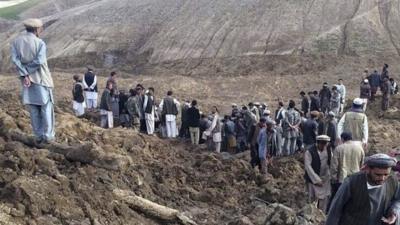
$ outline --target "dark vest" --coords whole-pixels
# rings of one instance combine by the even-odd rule
[[[178,110],[173,98],[169,96],[168,96],[164,98],[163,103],[162,115],[176,115],[178,114]]]
[[[359,172],[349,177],[350,183],[351,199],[344,205],[343,212],[338,225],[364,225],[368,223],[370,212],[370,200],[368,191],[367,186],[367,176],[365,172]],[[388,214],[389,207],[398,187],[398,183],[394,177],[390,176],[386,181],[383,188],[386,188],[384,203],[384,212]]]
[[[86,83],[88,86],[89,87],[94,83],[95,76],[92,72],[88,72],[84,75],[84,79]],[[95,92],[99,91],[97,89],[97,84],[96,84],[93,90],[89,90],[89,89],[90,88],[85,88],[85,91],[90,91]]]
[[[73,100],[79,103],[83,103],[84,102],[83,89],[83,84],[79,82],[78,82],[74,84],[73,91]]]
[[[321,161],[318,153],[317,146],[314,144],[308,151],[310,152],[312,159],[311,166],[316,174],[319,175],[320,175],[321,165]],[[328,146],[327,150],[328,152],[328,164],[330,167],[331,161],[331,150]],[[307,173],[306,171],[304,177],[306,181],[306,182],[311,183],[313,183],[312,182]]]
[[[144,108],[144,112],[149,114],[152,113],[152,110],[154,106],[154,100],[152,96],[148,95],[147,96],[147,104],[145,110]]]

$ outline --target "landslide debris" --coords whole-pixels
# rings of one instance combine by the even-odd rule
[[[19,102],[16,94],[1,92],[0,97],[0,191],[0,224],[89,224],[178,224],[184,222],[160,220],[147,211],[133,207],[131,202],[115,193],[129,193],[142,199],[180,212],[180,216],[197,224],[235,224],[246,221],[250,224],[299,224],[292,221],[310,221],[306,224],[317,224],[324,216],[313,217],[315,209],[304,211],[305,199],[301,157],[279,159],[269,168],[272,178],[265,178],[249,166],[249,152],[235,155],[224,153],[219,155],[176,141],[169,141],[143,135],[129,129],[117,128],[110,130],[105,130],[86,119],[79,119],[64,111],[61,105],[56,108],[57,143],[39,146],[32,141],[29,114]],[[277,219],[289,217],[284,220]]]

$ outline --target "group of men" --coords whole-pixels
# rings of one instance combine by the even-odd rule
[[[190,135],[192,144],[197,145],[203,140],[214,147],[217,152],[221,151],[221,147],[231,152],[244,150],[249,145],[251,152],[251,163],[253,167],[259,166],[261,172],[266,174],[269,157],[292,154],[297,150],[305,150],[305,178],[310,202],[316,202],[321,210],[329,211],[326,225],[374,225],[399,223],[400,203],[400,191],[398,180],[390,174],[391,170],[397,163],[396,159],[384,154],[378,154],[365,158],[364,151],[368,142],[368,122],[365,113],[366,99],[373,100],[378,87],[383,93],[383,111],[388,107],[388,91],[393,94],[397,92],[396,84],[388,77],[388,64],[384,68],[378,80],[375,72],[362,83],[360,98],[355,99],[350,110],[342,115],[337,125],[335,121],[343,111],[346,91],[342,81],[330,89],[325,82],[322,90],[309,93],[309,100],[302,91],[301,110],[297,109],[294,100],[289,101],[288,107],[284,107],[284,103],[280,101],[273,119],[266,104],[252,103],[239,109],[236,104],[232,104],[232,113],[221,120],[217,106],[211,107],[212,115],[208,116],[199,112],[196,100],[184,103],[181,110],[182,124],[180,131],[180,136]],[[32,126],[37,143],[47,143],[54,140],[54,114],[53,81],[47,65],[46,52],[46,45],[39,37],[42,31],[43,23],[38,19],[29,19],[23,22],[27,32],[18,36],[12,44],[12,60],[18,71],[22,85],[22,102],[29,107]],[[122,125],[136,128],[152,136],[156,126],[156,117],[160,114],[158,121],[166,136],[172,138],[178,136],[176,120],[180,106],[170,90],[157,106],[153,88],[146,89],[139,84],[129,92],[129,96],[117,89],[116,73],[112,72],[101,97],[100,110],[102,127],[113,127],[114,119],[118,117]],[[97,78],[90,68],[81,81],[80,76],[74,76],[73,97],[73,108],[77,116],[83,115],[86,106],[91,111],[97,107]],[[390,88],[388,81],[392,84]]]
[[[365,104],[363,109],[365,110],[369,101],[375,101],[375,97],[379,89],[382,94],[382,100],[381,107],[382,113],[388,110],[390,101],[390,96],[398,93],[398,86],[394,78],[389,76],[389,65],[385,63],[383,67],[382,72],[379,74],[377,70],[374,70],[370,75],[367,68],[364,72],[363,79],[360,86],[360,98],[364,100]]]

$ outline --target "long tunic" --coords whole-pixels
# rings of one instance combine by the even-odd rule
[[[286,111],[286,115],[284,119],[282,124],[284,135],[285,138],[289,138],[289,139],[293,138],[297,138],[299,134],[299,130],[294,128],[289,127],[292,126],[294,126],[299,124],[301,122],[301,118],[299,113],[294,109],[288,109],[290,110]]]
[[[317,198],[318,199],[324,199],[331,195],[330,170],[330,168],[328,164],[328,152],[329,151],[326,150],[322,151],[318,151],[321,163],[320,174],[318,175],[313,169],[311,165],[312,161],[312,157],[309,151],[306,151],[305,156],[305,169],[307,173],[307,174],[312,182],[312,184],[309,184],[309,189],[311,189],[313,197]],[[315,185],[317,183],[321,183],[324,185],[320,186]]]
[[[262,127],[264,128],[261,128],[258,134],[257,140],[258,146],[258,155],[260,160],[262,159],[266,159],[267,145],[267,138],[266,127]]]
[[[29,88],[23,87],[22,90],[22,103],[26,105],[38,105],[42,106],[47,104],[50,100],[53,104],[54,102],[52,89],[54,86],[52,78],[48,68],[46,54],[46,44],[32,33],[23,33],[13,43],[11,49],[11,57],[14,64],[15,64],[21,79],[28,74],[32,84]]]
[[[344,102],[346,97],[346,89],[345,85],[341,84],[342,85],[338,84],[337,87],[337,89],[341,97],[341,102]]]

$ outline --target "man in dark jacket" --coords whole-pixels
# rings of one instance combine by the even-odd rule
[[[125,92],[125,90],[121,90],[119,94],[119,110],[120,114],[119,118],[120,124],[124,127],[128,127],[129,125],[129,115],[127,110],[126,105],[127,102],[129,97],[128,96]]]
[[[374,70],[374,72],[370,75],[368,77],[369,83],[371,87],[371,96],[370,100],[373,101],[374,101],[375,97],[376,94],[381,82],[380,80],[380,76],[377,71],[378,70]]]
[[[113,88],[113,83],[111,82],[107,82],[106,88],[103,92],[101,97],[100,106],[101,123],[101,127],[106,128],[112,128],[113,126],[113,119],[112,104],[112,100],[111,91]]]
[[[323,134],[329,136],[331,140],[330,143],[330,147],[334,150],[336,146],[337,130],[337,122],[335,118],[335,113],[332,112],[332,111],[328,113],[328,115],[327,119],[324,123],[324,129]]]
[[[199,143],[200,144],[206,143],[206,139],[203,138],[203,133],[211,127],[212,123],[208,118],[207,115],[203,114],[200,114],[200,120],[199,124],[200,132],[200,138],[201,136]]]
[[[370,225],[399,224],[400,208],[400,191],[398,182],[396,177],[390,175],[392,167],[396,166],[397,160],[385,154],[378,154],[368,157],[365,162],[366,169],[347,178],[340,187],[332,202],[327,219],[326,225]]]
[[[228,115],[225,115],[224,118],[224,124],[223,129],[224,137],[227,151],[230,153],[235,153],[237,148],[236,135],[235,130],[236,132],[235,123],[230,119],[232,118]]]
[[[321,103],[321,110],[323,113],[327,113],[329,109],[331,97],[331,92],[328,86],[328,83],[325,82],[323,85],[323,88],[320,90],[319,95]]]
[[[310,103],[304,91],[302,91],[300,92],[301,102],[301,110],[303,113],[304,117],[307,117],[308,111],[309,111]]]
[[[237,144],[237,150],[238,152],[242,152],[246,150],[247,146],[247,131],[245,126],[245,122],[243,118],[242,117],[238,117],[235,121],[235,128]]]
[[[126,104],[126,109],[129,115],[129,117],[130,127],[136,130],[140,124],[140,111],[139,104],[140,104],[136,89],[131,89],[130,92],[130,96],[127,101]]]
[[[383,82],[384,78],[388,78],[389,80],[389,70],[388,72],[389,65],[385,63],[383,67],[382,72],[380,78],[381,84],[383,84]]]
[[[310,100],[310,111],[321,111],[320,104],[320,98],[318,96],[318,91],[313,91],[315,92],[309,92]]]
[[[167,95],[164,99],[163,98],[159,106],[159,110],[161,111],[161,116],[166,119],[165,120],[167,135],[168,138],[174,138],[178,136],[178,134],[176,122],[176,118],[178,114],[178,108],[180,107],[180,103],[172,96],[173,92],[168,90]]]
[[[75,82],[73,88],[72,92],[73,96],[73,109],[75,113],[76,116],[78,117],[82,116],[85,112],[85,105],[84,100],[85,102],[83,86],[82,81],[79,76],[80,75],[74,75],[73,78]]]
[[[316,139],[318,131],[318,125],[317,121],[316,121],[319,115],[319,112],[317,111],[311,111],[310,116],[310,117],[303,125],[303,141],[306,150],[308,149],[316,143]]]
[[[189,129],[187,115],[187,111],[190,107],[190,102],[187,100],[182,104],[181,109],[181,126],[179,132],[179,137],[182,138],[189,138],[190,134],[189,133]]]
[[[193,145],[197,145],[199,144],[200,136],[200,113],[198,109],[197,108],[197,101],[195,100],[193,100],[191,104],[191,107],[187,110],[186,115],[187,113],[187,123],[188,123],[191,140],[191,142]]]
[[[251,160],[250,162],[252,167],[255,168],[257,165],[260,169],[261,171],[262,167],[260,160],[258,151],[259,147],[257,140],[261,129],[265,126],[266,122],[266,119],[261,117],[260,122],[252,124],[248,137],[248,140],[247,140],[250,145]]]
[[[94,74],[93,69],[89,68],[88,67],[88,71],[85,73],[83,81],[84,91],[85,91],[87,107],[89,111],[90,111],[94,110],[97,106],[98,89],[97,84],[97,76]]]

